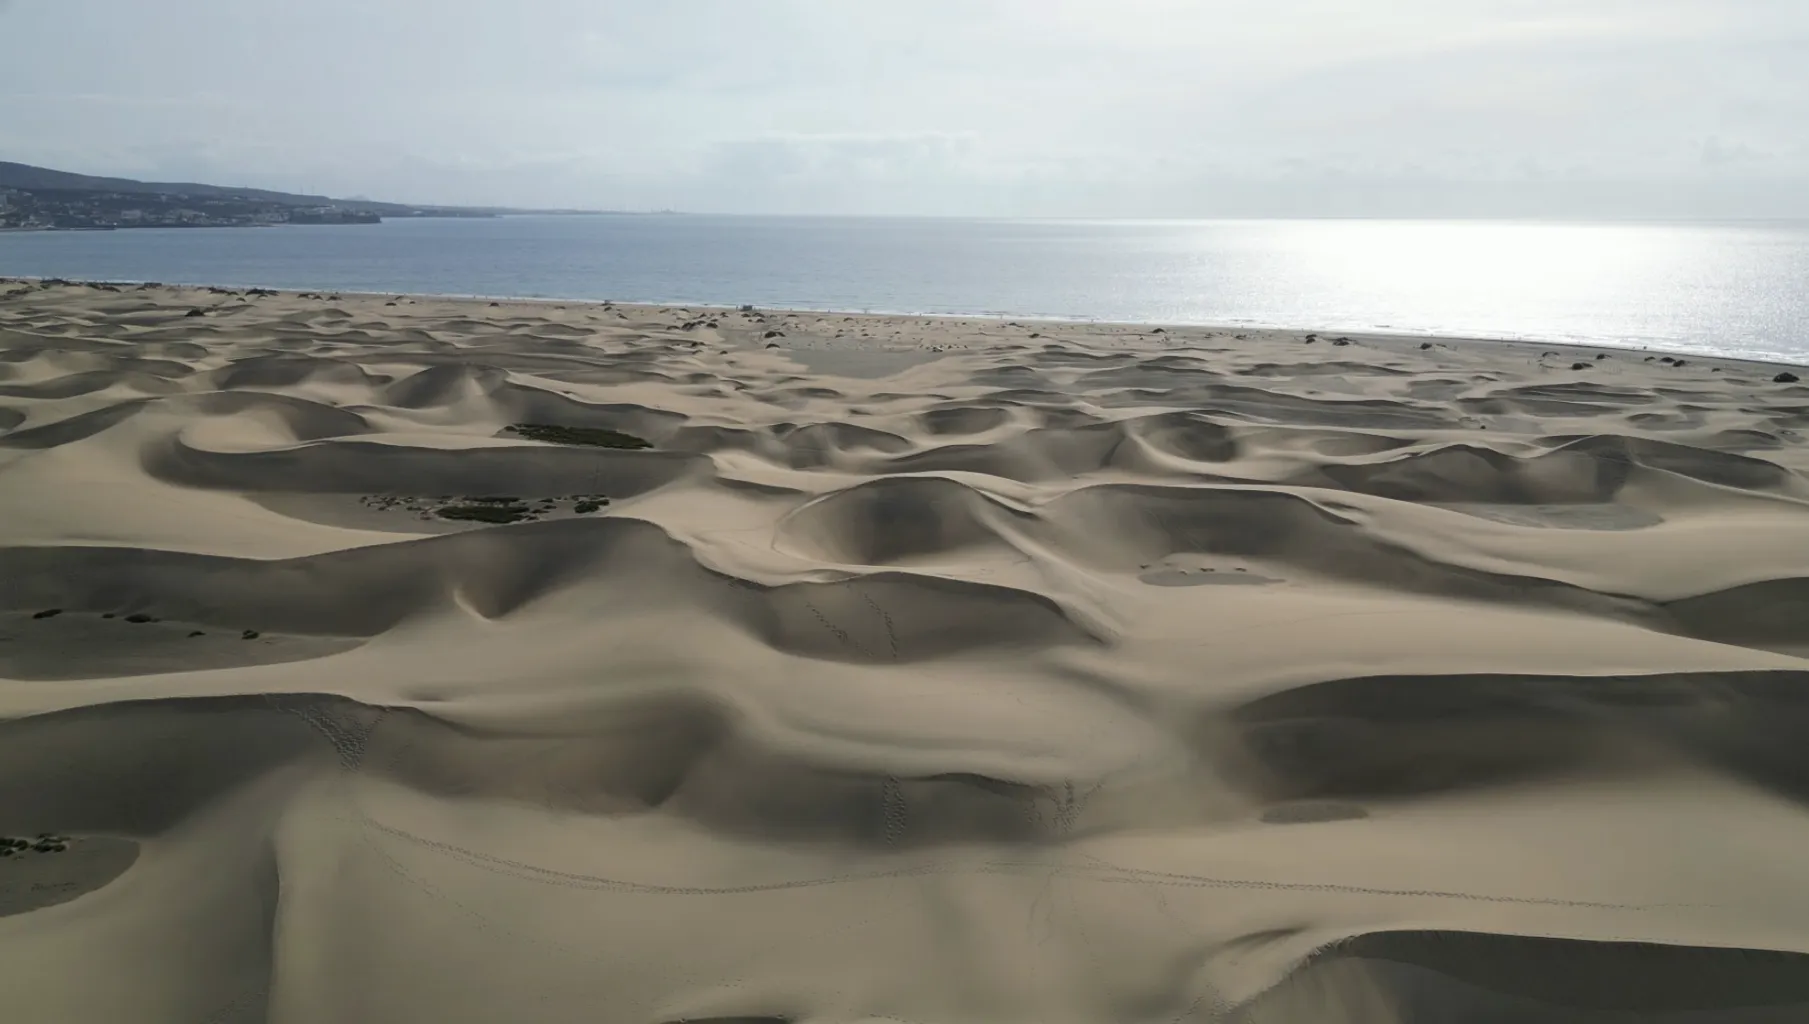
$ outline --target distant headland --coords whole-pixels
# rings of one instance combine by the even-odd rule
[[[387,218],[478,218],[525,214],[605,214],[613,211],[563,209],[546,210],[493,207],[424,206],[191,183],[163,183],[91,176],[0,161],[0,230],[105,230],[140,228],[258,226],[284,224],[376,224]]]

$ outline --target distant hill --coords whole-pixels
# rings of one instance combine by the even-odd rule
[[[312,208],[330,207],[341,210],[395,217],[452,216],[490,216],[517,213],[589,213],[597,211],[568,210],[531,210],[496,207],[426,206],[365,200],[337,199],[324,196],[287,193],[261,189],[192,183],[147,182],[130,179],[85,175],[0,160],[0,187],[29,192],[74,192],[177,196]]]

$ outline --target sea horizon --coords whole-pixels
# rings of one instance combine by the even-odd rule
[[[396,220],[374,225],[11,233],[0,244],[0,273],[10,276],[476,298],[773,308],[909,316],[1013,317],[1053,321],[1293,329],[1654,349],[1755,360],[1809,362],[1809,299],[1795,283],[1809,278],[1809,222],[1789,219],[1750,221],[1314,218],[1125,219],[618,213],[605,216],[536,213],[472,220]]]

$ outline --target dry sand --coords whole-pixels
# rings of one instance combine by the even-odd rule
[[[1779,368],[1637,352],[1247,331],[0,282],[0,832],[30,847],[0,856],[0,1016],[54,1022],[904,1022],[908,1024],[1446,1024],[1801,1024],[1809,1007],[1809,386],[1772,381]]]

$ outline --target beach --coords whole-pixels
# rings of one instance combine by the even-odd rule
[[[1809,408],[1801,368],[1631,349],[1327,332],[0,280],[0,838],[0,1009],[58,1022],[677,1021],[1396,1024],[1445,1022],[1756,1024],[1809,1019]]]

